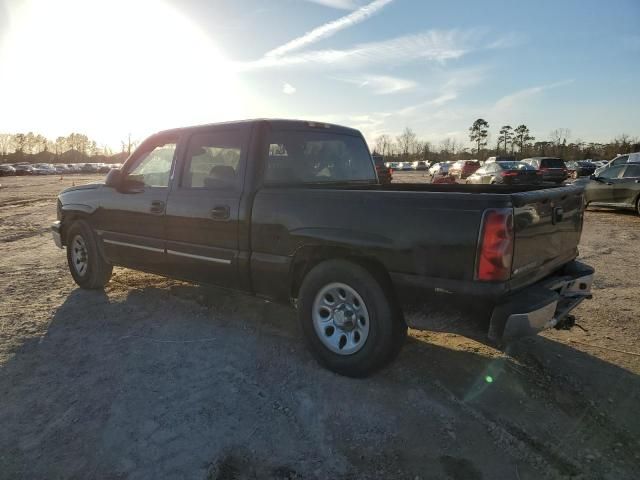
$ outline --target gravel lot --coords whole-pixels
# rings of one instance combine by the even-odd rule
[[[593,301],[584,302],[575,313],[584,330],[554,331],[517,343],[504,353],[473,339],[473,312],[448,305],[447,300],[427,299],[428,315],[415,306],[407,313],[411,336],[396,362],[370,379],[356,380],[340,377],[319,367],[304,347],[293,310],[249,297],[118,268],[105,292],[80,291],[68,274],[64,254],[54,246],[47,227],[55,218],[55,195],[67,185],[98,180],[101,176],[67,177],[0,177],[0,478],[137,478],[240,479],[377,478],[438,479],[637,478],[640,461],[640,316],[639,287],[640,219],[629,212],[588,211],[581,246],[582,258],[597,268]],[[422,173],[397,173],[398,182],[422,178]],[[456,328],[469,336],[442,331]]]

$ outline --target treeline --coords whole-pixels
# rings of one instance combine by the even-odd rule
[[[498,130],[494,145],[490,147],[490,125],[485,119],[477,119],[469,129],[469,139],[474,147],[467,146],[450,136],[438,144],[419,139],[415,132],[409,126],[399,135],[395,137],[385,134],[379,136],[375,139],[373,149],[375,153],[382,155],[389,161],[411,161],[422,160],[434,162],[468,159],[484,160],[489,157],[501,155],[514,157],[519,159],[537,156],[552,156],[562,158],[566,161],[587,159],[606,160],[621,154],[640,151],[640,138],[622,134],[607,143],[587,142],[580,139],[571,140],[571,131],[564,127],[552,131],[546,139],[538,140],[532,135],[528,127],[524,124],[513,127],[505,124]]]
[[[24,161],[32,163],[68,163],[93,162],[116,163],[120,162],[130,154],[137,144],[130,136],[125,140],[121,141],[121,152],[115,152],[107,145],[99,146],[95,140],[90,139],[86,134],[72,133],[66,136],[59,136],[54,141],[40,134],[29,132],[27,133],[8,134],[6,133],[0,134],[0,160],[4,163],[16,163]]]

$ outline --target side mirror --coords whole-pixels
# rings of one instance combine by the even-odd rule
[[[105,179],[105,186],[113,188],[117,190],[119,189],[122,183],[122,174],[121,170],[117,169],[111,169],[108,173]]]

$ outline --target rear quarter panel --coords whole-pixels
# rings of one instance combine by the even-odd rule
[[[297,252],[306,247],[332,246],[346,249],[354,255],[376,259],[390,272],[458,280],[472,280],[480,221],[486,202],[478,195],[413,192],[362,191],[290,188],[266,188],[256,194],[252,214],[251,243],[251,272],[254,292],[268,296],[282,296],[288,288],[289,269]]]

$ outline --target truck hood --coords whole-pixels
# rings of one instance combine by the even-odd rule
[[[102,182],[96,182],[98,183],[93,183],[89,184],[74,186],[68,188],[62,191],[61,194],[63,194],[74,191],[87,190],[94,190],[98,189],[104,185],[104,183]]]

